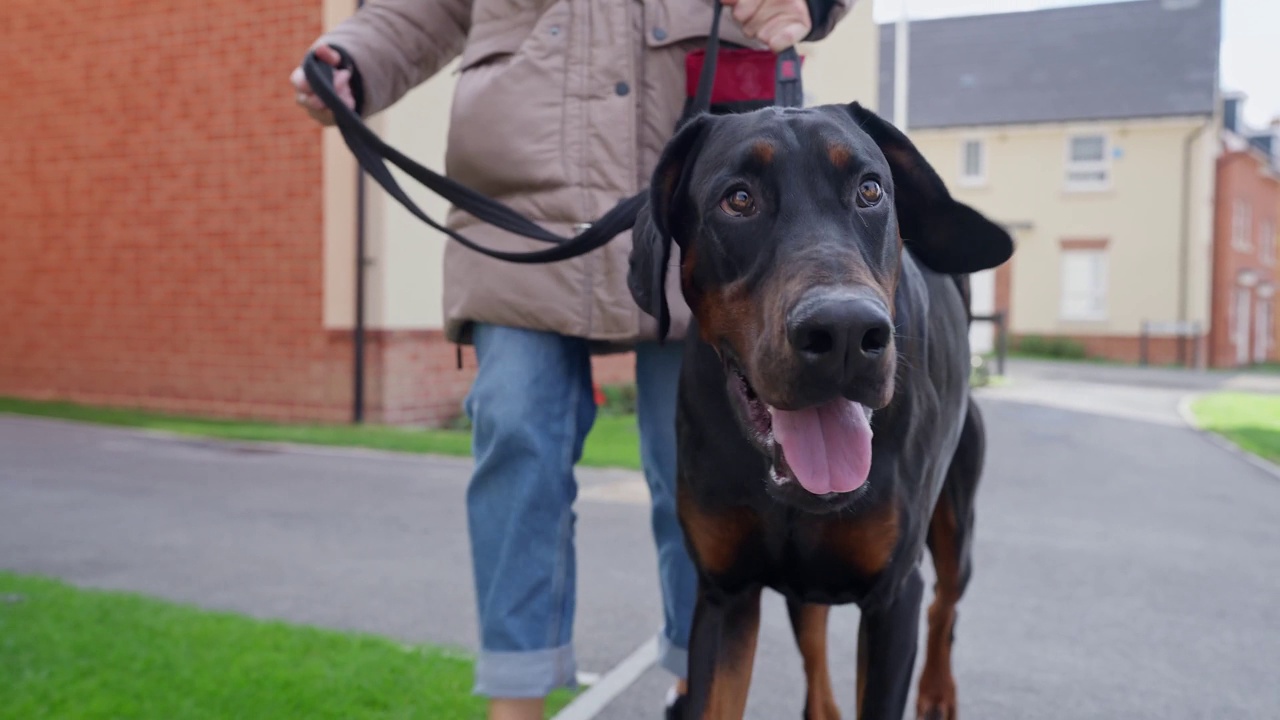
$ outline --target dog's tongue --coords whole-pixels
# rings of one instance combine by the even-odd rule
[[[771,408],[774,438],[781,446],[786,462],[801,485],[809,492],[818,495],[834,492],[841,493],[853,491],[865,483],[870,469],[872,432],[866,412],[860,404],[843,399],[838,399],[819,406],[799,411],[785,411]]]

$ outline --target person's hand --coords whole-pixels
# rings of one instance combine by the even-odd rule
[[[808,35],[813,25],[806,0],[721,0],[723,5],[731,7],[733,16],[742,26],[746,36],[766,43],[773,52],[779,53],[795,45]]]
[[[295,93],[295,102],[301,107],[315,120],[323,125],[331,125],[335,123],[332,113],[311,89],[301,66],[297,66],[289,78]],[[338,96],[348,107],[355,109],[355,100],[350,84],[352,73],[351,69],[335,69],[333,83]],[[341,64],[341,57],[337,51],[327,45],[320,45],[314,48],[316,56],[322,61],[336,68]]]

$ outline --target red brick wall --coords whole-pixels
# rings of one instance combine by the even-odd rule
[[[1260,279],[1280,289],[1280,264],[1265,265],[1260,257],[1259,228],[1268,218],[1275,227],[1280,226],[1280,183],[1264,174],[1262,160],[1251,152],[1225,152],[1217,161],[1213,249],[1214,267],[1212,280],[1211,325],[1209,362],[1212,367],[1231,367],[1237,364],[1236,347],[1233,341],[1233,311],[1238,274],[1249,269],[1256,272]],[[1238,250],[1232,246],[1233,208],[1237,198],[1247,201],[1251,210],[1249,230],[1250,250]],[[1272,299],[1273,338],[1280,338],[1280,311],[1280,299]],[[1280,360],[1280,348],[1272,347],[1269,360]],[[1255,335],[1251,328],[1250,343],[1254,342]]]
[[[293,105],[286,76],[320,30],[320,3],[279,0],[181,3],[7,0],[0,35],[6,58],[5,81],[0,87],[0,212],[5,240],[0,245],[0,393],[222,414],[342,419],[350,399],[348,342],[321,328],[321,148],[319,132]]]
[[[188,414],[340,422],[350,419],[353,395],[351,334],[322,327],[322,200],[320,131],[293,104],[286,77],[320,30],[320,0],[177,3],[8,0],[0,33],[7,61],[0,97],[0,216],[0,394],[144,408]],[[463,370],[457,370],[456,348],[437,331],[372,332],[366,342],[366,419],[375,422],[439,425],[456,417],[475,372],[474,354],[465,348]],[[606,385],[634,380],[634,357],[627,354],[595,358],[596,381]]]

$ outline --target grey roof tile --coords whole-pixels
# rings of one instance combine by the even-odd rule
[[[1220,0],[1139,0],[1021,12],[914,21],[909,25],[909,128],[914,128],[1212,114],[1218,85],[1221,14]],[[894,67],[894,24],[880,25],[879,106],[883,115],[891,117]]]

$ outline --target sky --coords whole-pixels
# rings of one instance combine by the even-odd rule
[[[1220,76],[1223,89],[1242,91],[1248,96],[1245,105],[1245,119],[1250,126],[1261,129],[1280,114],[1280,82],[1276,77],[1280,61],[1280,0],[1222,0],[1223,16]],[[1003,12],[1010,12],[1095,3],[1099,0],[874,0],[873,14],[877,23],[892,22],[900,16],[905,1],[910,18],[932,18]]]

